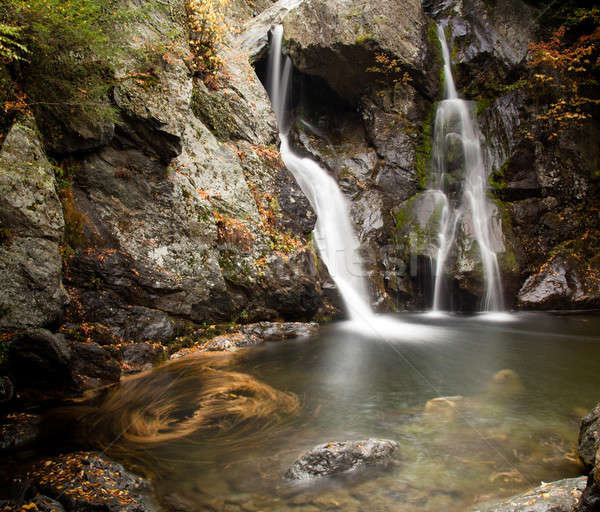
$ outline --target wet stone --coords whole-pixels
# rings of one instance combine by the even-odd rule
[[[472,512],[570,512],[580,497],[586,485],[587,477],[580,477],[578,478],[566,479],[550,483],[546,483],[538,487],[516,496],[497,501],[486,503],[474,508]]]
[[[316,446],[298,458],[285,474],[286,478],[294,480],[302,480],[321,477],[354,470],[367,465],[383,464],[390,461],[392,456],[399,446],[395,441],[383,439],[368,439],[355,441],[332,442]]]

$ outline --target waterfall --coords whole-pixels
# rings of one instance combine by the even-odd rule
[[[481,134],[470,103],[459,98],[456,89],[452,73],[450,54],[443,27],[438,24],[437,33],[442,49],[444,64],[445,99],[438,104],[435,120],[432,153],[432,177],[430,193],[442,211],[438,236],[438,248],[435,269],[433,311],[441,311],[444,302],[443,287],[444,272],[448,256],[456,238],[457,227],[460,221],[470,220],[472,235],[479,247],[483,269],[485,290],[482,305],[483,311],[500,311],[504,309],[501,278],[497,258],[492,241],[490,205],[486,195],[488,174],[485,169],[480,140]],[[452,191],[448,183],[457,172],[462,172],[463,176],[459,191]],[[461,168],[457,169],[449,169],[449,162],[455,165],[458,152]]]
[[[283,27],[279,25],[273,28],[268,67],[268,90],[280,131],[282,161],[293,174],[317,215],[314,237],[319,253],[339,291],[349,314],[353,320],[365,323],[374,316],[369,304],[365,274],[359,253],[360,245],[352,226],[348,204],[336,181],[314,161],[295,154],[290,147],[287,133],[289,129],[285,116],[292,68],[290,58],[286,56],[282,70],[282,49]]]

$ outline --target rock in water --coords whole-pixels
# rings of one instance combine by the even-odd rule
[[[522,393],[524,389],[522,382],[518,374],[514,370],[508,369],[504,369],[495,373],[488,385],[488,392],[497,397],[498,398],[511,398]]]
[[[578,449],[578,454],[587,469],[590,470],[594,465],[597,450],[600,446],[600,403],[582,419],[580,429]]]
[[[545,484],[519,495],[497,501],[485,503],[472,510],[475,512],[571,512],[586,485],[586,477],[575,478],[567,479]]]
[[[438,397],[430,400],[426,403],[424,408],[425,418],[432,420],[442,420],[453,421],[456,416],[457,410],[464,402],[464,397],[460,396],[451,396],[447,397]]]
[[[583,418],[580,429],[578,453],[581,459],[589,473],[587,484],[580,501],[574,510],[577,512],[592,512],[600,510],[600,402],[588,415]]]
[[[395,441],[383,439],[368,439],[354,441],[332,442],[316,446],[298,458],[293,465],[285,474],[286,479],[302,480],[326,476],[333,474],[351,471],[366,465],[382,464],[388,462],[399,446]]]

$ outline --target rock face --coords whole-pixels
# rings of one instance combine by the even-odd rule
[[[316,0],[305,0],[284,19],[284,32],[288,50],[297,68],[302,72],[323,77],[339,95],[356,103],[377,74],[366,72],[367,68],[376,64],[375,53],[397,56],[400,65],[408,71],[422,73],[425,62],[423,48],[423,35],[427,22],[419,2],[414,0],[403,2],[401,6],[391,0],[379,0],[365,4],[356,0],[327,2]]]
[[[0,291],[0,329],[10,329],[40,326],[60,321],[68,297],[62,286],[61,260],[59,253],[59,246],[63,238],[64,226],[62,207],[56,192],[54,172],[43,151],[33,122],[23,121],[12,126],[0,150],[0,280],[2,284]]]
[[[399,245],[393,207],[415,193],[419,187],[419,147],[431,121],[426,119],[438,90],[440,60],[435,46],[430,45],[429,38],[432,26],[418,2],[406,2],[401,5],[383,0],[369,3],[353,1],[321,2],[306,0],[284,18],[285,47],[297,70],[295,84],[299,98],[294,106],[300,114],[300,120],[294,129],[296,145],[308,152],[336,177],[341,188],[351,202],[351,215],[363,247],[363,257],[371,287],[372,301],[377,308],[388,310],[404,307],[410,296],[415,293],[408,266],[410,258]]]
[[[302,480],[326,476],[351,471],[367,465],[382,464],[390,461],[391,457],[399,446],[395,441],[380,439],[366,439],[368,440],[334,442],[318,445],[298,458],[285,474],[286,478],[294,480]]]
[[[586,477],[573,478],[545,484],[519,495],[490,503],[483,504],[472,510],[472,512],[571,512],[581,496],[582,492],[586,485]]]
[[[59,326],[70,295],[67,321],[102,325],[122,341],[167,342],[194,324],[282,319],[309,320],[323,308],[321,276],[309,237],[316,218],[292,175],[283,167],[278,153],[276,124],[266,93],[248,62],[250,51],[243,42],[255,37],[245,32],[220,50],[224,68],[210,88],[188,68],[190,55],[183,2],[174,2],[170,12],[157,4],[141,19],[114,29],[126,31],[128,44],[118,55],[116,85],[103,100],[116,111],[114,118],[94,121],[76,118],[59,120],[38,115],[39,132],[30,120],[14,123],[0,149],[0,278],[4,284],[0,293],[0,329]],[[163,48],[165,32],[172,35],[167,50],[152,50],[153,62],[139,58],[150,48]],[[275,5],[275,19],[294,5]],[[42,147],[52,156],[57,166],[51,166]],[[273,2],[260,2],[253,9],[269,7]]]

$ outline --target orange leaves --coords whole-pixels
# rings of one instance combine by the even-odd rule
[[[254,240],[254,237],[246,225],[240,221],[234,218],[226,216],[215,210],[213,213],[216,223],[219,241],[221,243],[232,243],[245,250],[249,250],[251,247]]]
[[[600,102],[595,92],[600,76],[600,14],[594,9],[587,11],[581,10],[576,13],[578,18],[569,20],[569,26],[562,26],[552,34],[549,40],[530,44],[530,57],[529,66],[534,70],[532,86],[537,89],[538,95],[552,98],[546,111],[538,116],[538,119],[545,122],[550,131],[549,140],[554,140],[567,128],[578,125],[590,118],[589,107]]]

